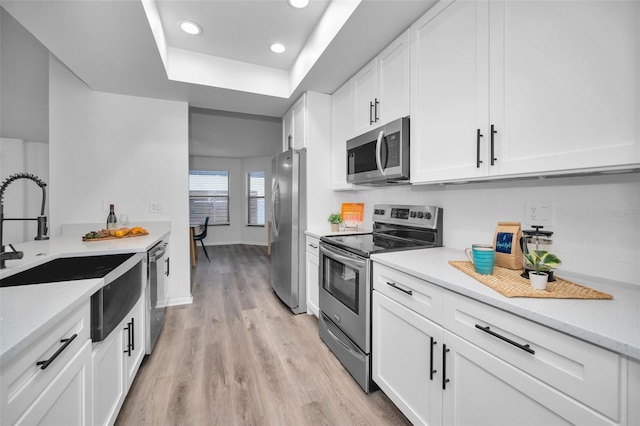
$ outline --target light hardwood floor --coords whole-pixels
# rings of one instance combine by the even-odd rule
[[[294,315],[275,295],[270,286],[270,259],[264,247],[239,245],[207,247],[211,260],[210,265],[201,251],[192,278],[194,304],[167,308],[166,321],[153,353],[145,359],[120,412],[115,425],[410,425],[408,421],[380,390],[366,395],[320,339],[316,317],[305,314]]]

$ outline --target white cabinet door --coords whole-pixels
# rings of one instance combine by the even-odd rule
[[[123,341],[121,331],[118,327],[107,338],[101,342],[97,343],[93,350],[92,357],[94,378],[93,401],[94,412],[93,417],[93,424],[98,425],[109,425],[114,423],[125,395],[124,374]]]
[[[377,124],[381,125],[409,115],[410,107],[410,31],[407,30],[377,56],[377,93],[376,100],[378,104],[374,106],[374,115],[377,120]]]
[[[145,300],[142,296],[130,313],[125,319],[126,322],[125,327],[122,331],[123,344],[124,364],[125,384],[128,391],[133,381],[145,354],[145,311]]]
[[[283,127],[283,131],[282,150],[283,152],[288,150],[289,148],[293,146],[293,109],[291,109],[282,117]]]
[[[441,327],[374,290],[373,294],[372,321],[372,375],[374,381],[394,403],[409,419],[413,424],[442,425],[442,392],[441,388],[442,374],[441,368],[442,362],[441,353],[438,349],[442,339],[442,331]]]
[[[305,119],[306,105],[306,94],[303,94],[296,102],[292,108],[293,114],[293,145],[295,149],[301,149],[307,146],[306,139],[306,123]]]
[[[306,255],[306,274],[307,296],[307,312],[319,318],[319,257],[311,253],[307,252]]]
[[[446,348],[444,363],[446,370],[446,383],[443,392],[443,424],[452,425],[531,425],[616,424],[533,377],[472,344],[445,330],[444,337]]]
[[[354,105],[355,133],[358,134],[365,132],[377,124],[375,120],[374,111],[377,93],[376,86],[377,82],[376,69],[376,61],[375,59],[370,62],[356,74],[352,78],[352,82]]]
[[[412,46],[411,125],[411,182],[428,182],[453,180],[487,176],[489,164],[486,154],[489,136],[485,130],[488,120],[488,3],[480,1],[457,1],[438,4],[411,27]]]
[[[39,396],[35,402],[28,408],[16,423],[28,425],[36,424],[49,425],[91,425],[91,391],[92,387],[91,358],[91,341],[87,340],[81,348],[70,361]]]
[[[630,164],[640,162],[640,51],[640,1],[519,2],[495,1],[490,3],[490,70],[491,106],[490,123],[495,125],[496,162],[491,174],[511,174],[579,169]]]
[[[353,81],[349,80],[341,87],[332,94],[331,99],[331,154],[332,186],[332,190],[352,190],[354,185],[347,183],[346,178],[347,174],[346,151],[346,141],[355,136],[354,115],[354,105],[352,85]]]

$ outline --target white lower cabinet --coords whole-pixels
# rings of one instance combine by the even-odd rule
[[[373,272],[374,287],[373,302],[372,365],[374,381],[414,424],[479,425],[503,425],[626,424],[636,414],[626,406],[638,389],[627,383],[627,359],[617,354],[484,304],[448,291],[393,269],[374,263]]]
[[[425,424],[436,425],[442,423],[442,394],[437,375],[431,372],[440,369],[441,357],[436,351],[442,339],[442,331],[441,327],[374,290],[373,295],[373,339],[372,360],[373,380],[405,415],[414,424]]]
[[[104,340],[93,345],[92,357],[94,378],[93,403],[94,408],[93,419],[93,425],[110,425],[114,424],[123,402],[145,354],[144,341],[144,294],[117,328]]]
[[[2,365],[0,380],[1,408],[1,425],[20,424],[29,425],[39,424],[72,425],[91,425],[92,406],[91,395],[92,382],[90,326],[90,309],[88,301],[51,328],[46,334],[7,363]]]
[[[307,313],[315,315],[317,318],[319,315],[319,239],[312,236],[306,236],[306,283],[307,305]]]

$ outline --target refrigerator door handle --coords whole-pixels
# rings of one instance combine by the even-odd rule
[[[279,232],[278,231],[278,220],[280,212],[279,213],[280,207],[280,203],[279,201],[280,197],[280,193],[279,180],[276,180],[273,187],[272,196],[272,220],[273,232],[274,238],[278,236]]]

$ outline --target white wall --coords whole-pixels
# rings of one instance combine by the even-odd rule
[[[265,218],[268,222],[271,215],[271,157],[247,158],[224,158],[200,156],[190,156],[189,166],[190,170],[225,170],[229,172],[230,212],[230,225],[209,225],[207,237],[204,241],[205,245],[245,244],[254,245],[267,245],[267,227],[247,226],[246,183],[247,173],[251,171],[265,171],[265,207]]]
[[[33,174],[47,183],[49,182],[48,143],[28,142],[18,139],[0,138],[0,183],[13,174],[25,172]],[[42,200],[42,190],[36,183],[26,179],[21,179],[12,182],[6,189],[3,199],[5,218],[34,218],[40,215]],[[3,241],[4,245],[33,240],[37,233],[37,221],[5,221],[3,227]],[[47,196],[45,207],[45,215],[48,216],[49,196],[49,188],[46,186]]]
[[[440,186],[425,186],[385,188],[363,191],[339,193],[340,202],[365,202],[365,226],[371,227],[372,208],[375,203],[393,203],[437,205],[444,208],[444,246],[463,249],[473,243],[491,242],[498,221],[520,221],[525,229],[532,229],[525,222],[525,202],[530,201],[543,201],[553,203],[553,226],[545,227],[553,232],[553,250],[563,262],[561,269],[640,285],[640,173],[559,178],[543,180],[523,180]]]
[[[97,92],[90,89],[51,55],[50,66],[50,145],[51,235],[59,234],[63,223],[94,223],[104,221],[108,213],[104,208],[115,202],[116,214],[127,213],[131,223],[151,221],[171,221],[172,231],[170,245],[172,264],[170,286],[170,304],[191,303],[190,284],[188,202],[188,105],[184,102],[169,101]],[[162,213],[151,213],[148,204],[153,201],[161,202]]]
[[[26,141],[48,143],[48,64],[49,52],[39,41],[8,13],[0,7],[0,63],[1,67],[0,78],[0,137],[19,139]]]

